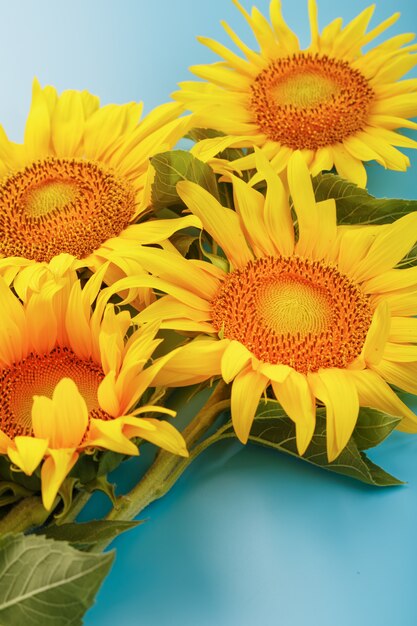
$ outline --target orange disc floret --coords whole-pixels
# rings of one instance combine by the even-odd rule
[[[37,261],[50,261],[55,255],[65,252],[81,259],[98,249],[105,241],[120,234],[128,225],[135,211],[135,191],[129,183],[109,169],[95,162],[83,159],[49,157],[34,162],[6,178],[0,186],[0,254],[6,256],[20,256]]]
[[[71,349],[57,347],[48,354],[42,355],[31,353],[23,360],[15,363],[12,367],[4,369],[0,372],[0,396],[3,400],[0,404],[0,429],[12,439],[16,436],[31,435],[32,431],[31,415],[34,395],[40,395],[51,396],[54,389],[61,379],[70,378],[75,382],[86,403],[90,418],[105,420],[111,418],[100,408],[97,397],[97,390],[104,377],[104,373],[101,367],[92,360],[84,360],[73,353]]]
[[[374,98],[374,91],[364,76],[347,62],[319,54],[299,53],[291,56],[272,60],[267,68],[260,72],[252,84],[251,91],[250,108],[254,112],[257,124],[267,137],[293,149],[316,149],[342,141],[365,127],[371,104]]]
[[[212,302],[213,327],[227,338],[239,341],[260,360],[268,363],[289,365],[302,374],[330,367],[345,368],[361,353],[372,318],[372,311],[368,297],[348,278],[331,265],[299,257],[276,257],[268,256],[250,262],[243,268],[228,274]]]

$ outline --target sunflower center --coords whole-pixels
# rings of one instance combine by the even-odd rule
[[[299,257],[270,257],[250,261],[243,269],[236,270],[227,276],[212,302],[212,325],[227,338],[237,340],[248,348],[259,360],[273,364],[287,364],[302,373],[330,367],[345,368],[360,354],[372,319],[372,313],[368,298],[355,284],[333,267],[318,261],[313,261]]]
[[[31,415],[34,395],[44,395],[51,398],[55,387],[62,378],[67,377],[72,379],[76,384],[87,405],[89,416],[104,419],[109,419],[108,415],[100,408],[97,396],[98,387],[104,376],[102,369],[92,361],[85,361],[76,356],[71,350],[64,348],[57,348],[45,355],[31,354],[20,362],[16,363],[13,367],[0,372],[0,429],[12,438],[18,435],[28,435],[32,434]]]
[[[0,185],[0,254],[6,256],[21,256],[37,261],[50,261],[52,257],[64,252],[81,259],[89,255],[108,239],[119,235],[129,224],[135,209],[135,194],[130,185],[111,171],[96,163],[81,159],[62,159],[51,157],[35,162],[5,179]]]
[[[364,128],[374,96],[374,91],[365,77],[357,70],[352,68],[348,62],[331,58],[325,55],[299,53],[292,56],[273,60],[268,67],[260,72],[252,85],[250,107],[261,130],[269,138],[293,149],[316,149],[339,142]]]
[[[39,218],[40,216],[47,215],[55,210],[59,211],[66,208],[71,203],[77,200],[78,194],[77,187],[69,181],[67,182],[51,181],[29,190],[25,199],[27,214],[35,218]]]

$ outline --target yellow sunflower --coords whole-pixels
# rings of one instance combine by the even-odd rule
[[[98,98],[85,91],[66,90],[59,96],[53,87],[42,88],[35,79],[31,106],[26,125],[23,144],[12,143],[0,126],[0,257],[5,259],[1,265],[3,269],[12,265],[33,265],[37,262],[47,263],[62,253],[73,256],[75,269],[86,267],[96,271],[109,257],[113,260],[105,278],[109,283],[131,271],[140,271],[132,262],[127,269],[123,261],[123,250],[141,243],[154,243],[164,241],[177,230],[192,224],[189,217],[176,220],[157,220],[134,224],[149,203],[152,176],[148,158],[158,152],[170,149],[186,131],[189,125],[189,117],[179,117],[183,107],[176,103],[163,104],[140,121],[142,105],[135,103],[100,106]]]
[[[157,372],[169,356],[145,367],[160,340],[155,339],[157,324],[147,325],[140,329],[133,326],[128,312],[117,312],[114,306],[101,301],[92,312],[92,305],[96,299],[105,266],[82,287],[73,271],[57,281],[53,277],[44,279],[39,291],[28,290],[23,304],[0,277],[0,308],[1,312],[0,341],[0,454],[8,455],[12,462],[30,476],[43,460],[41,471],[42,495],[45,509],[51,508],[61,484],[75,464],[82,450],[105,449],[129,455],[138,454],[137,446],[129,439],[140,437],[172,452],[187,456],[184,439],[168,422],[138,416],[143,413],[158,412],[174,415],[172,411],[156,406],[135,407]]]
[[[392,224],[373,226],[337,226],[334,199],[316,203],[309,173],[302,155],[295,153],[290,159],[288,172],[289,186],[298,222],[298,239],[295,235],[287,194],[280,179],[261,151],[257,151],[259,175],[267,181],[266,197],[240,179],[233,177],[235,211],[224,207],[204,189],[185,180],[176,186],[182,199],[227,257],[229,269],[205,261],[184,259],[179,253],[149,248],[141,250],[141,264],[155,276],[147,278],[157,290],[166,294],[138,315],[137,321],[162,320],[161,327],[199,333],[197,337],[180,348],[154,379],[155,384],[173,386],[193,384],[221,374],[226,383],[232,381],[231,408],[235,431],[242,443],[247,441],[254,415],[262,395],[270,384],[276,397],[295,424],[298,452],[304,453],[315,430],[316,398],[327,407],[327,447],[329,460],[334,460],[349,441],[361,406],[370,406],[402,418],[401,429],[417,432],[417,417],[398,397],[388,384],[394,385],[408,392],[417,393],[417,319],[411,316],[417,315],[417,268],[394,269],[417,240],[417,213],[408,214]],[[119,288],[128,288],[140,283],[140,278],[132,277],[119,282]]]
[[[398,19],[398,12],[368,32],[367,28],[375,6],[370,6],[344,27],[340,18],[333,21],[319,33],[316,0],[308,0],[311,31],[311,45],[302,51],[297,37],[283,20],[280,0],[272,0],[270,6],[271,25],[255,7],[250,15],[237,0],[232,0],[251,26],[260,48],[259,52],[250,49],[225,22],[223,27],[245,58],[236,54],[220,43],[207,38],[199,40],[223,59],[221,63],[191,67],[192,72],[207,82],[183,82],[174,97],[195,113],[194,125],[221,130],[227,137],[205,140],[196,146],[195,153],[202,158],[210,158],[229,145],[261,147],[277,172],[284,171],[293,151],[301,151],[313,175],[335,166],[341,176],[362,186],[366,184],[366,171],[362,162],[373,160],[390,169],[404,171],[409,164],[409,159],[395,147],[417,148],[417,142],[395,131],[399,128],[417,129],[417,124],[407,119],[417,115],[417,79],[399,81],[417,62],[416,45],[406,45],[414,38],[413,34],[398,35],[363,53],[363,48]],[[255,167],[255,156],[251,154],[234,162],[237,169],[246,169]]]

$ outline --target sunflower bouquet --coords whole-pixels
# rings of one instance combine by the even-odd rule
[[[13,142],[0,130],[0,311],[0,624],[80,624],[111,564],[114,553],[103,551],[118,534],[139,524],[134,520],[150,502],[164,495],[203,451],[225,438],[256,443],[377,487],[402,484],[365,455],[395,429],[416,434],[417,419],[411,395],[417,393],[417,201],[377,199],[366,192],[368,160],[395,171],[406,171],[410,159],[397,148],[417,148],[417,142],[397,129],[417,130],[417,79],[399,80],[417,64],[412,34],[399,35],[368,46],[398,18],[397,13],[369,31],[372,6],[345,26],[338,18],[319,31],[316,1],[308,0],[311,42],[305,50],[283,18],[279,0],[271,0],[269,20],[255,8],[250,12],[233,0],[258,41],[256,50],[246,45],[228,24],[223,25],[238,53],[208,38],[200,38],[222,61],[190,68],[200,80],[181,82],[172,99],[141,119],[141,104],[103,105],[87,91],[58,91],[35,81],[22,144]],[[111,472],[150,445],[155,451],[148,468],[128,493],[116,495]],[[76,522],[94,491],[104,491],[112,505],[104,519]],[[181,411],[196,399],[199,407],[185,424]]]

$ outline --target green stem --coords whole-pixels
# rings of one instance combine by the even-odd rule
[[[51,510],[47,511],[44,507],[41,498],[36,496],[32,496],[23,499],[11,509],[8,514],[0,520],[0,536],[10,532],[13,533],[22,532],[43,524],[51,514],[58,500],[56,500]]]
[[[230,404],[228,388],[224,383],[220,382],[206,404],[182,433],[190,451],[190,456],[186,458],[180,457],[164,451],[159,452],[154,462],[140,482],[126,495],[118,498],[116,507],[109,513],[106,519],[111,520],[130,520],[136,517],[148,504],[161,497],[168,491],[196,456],[192,448],[207,431],[221,412],[228,408]]]
[[[61,525],[61,524],[73,522],[84,507],[86,505],[92,494],[86,491],[80,491],[74,498],[72,502],[71,507],[65,515],[61,516],[56,520],[56,524]]]

